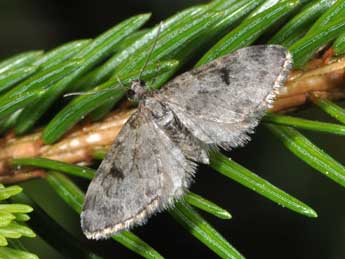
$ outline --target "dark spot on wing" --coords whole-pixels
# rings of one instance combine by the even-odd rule
[[[209,92],[209,90],[205,89],[199,89],[198,92],[198,94],[208,94]]]
[[[124,178],[124,174],[114,166],[111,170],[110,173],[111,171],[112,176],[118,178],[122,179]]]
[[[225,67],[224,67],[220,69],[219,72],[220,75],[223,81],[228,85],[230,85],[230,83],[229,70]]]
[[[114,184],[119,181],[120,183],[124,178],[125,177],[123,173],[124,172],[122,172],[114,166],[113,166],[108,174],[101,179],[101,183],[99,184],[103,187],[104,193],[104,195],[110,197],[114,195],[114,191],[118,191],[113,189],[114,185]]]

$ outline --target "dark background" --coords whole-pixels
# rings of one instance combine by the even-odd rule
[[[345,211],[344,206],[345,190],[299,160],[283,147],[264,126],[260,126],[253,138],[252,142],[244,148],[236,149],[229,154],[233,159],[309,205],[318,212],[320,218],[310,219],[283,208],[213,171],[208,167],[201,167],[191,190],[221,205],[232,213],[233,219],[226,221],[202,213],[231,243],[249,259],[293,259],[341,259],[345,258]],[[149,26],[187,6],[206,1],[181,0],[177,1],[167,0],[94,1],[30,0],[0,0],[0,59],[21,51],[36,49],[48,49],[73,39],[93,37],[129,16],[144,12],[153,12]],[[217,256],[191,236],[165,212],[152,218],[145,226],[136,229],[133,231],[168,258],[216,258]],[[345,164],[343,137],[304,132],[312,141],[324,149],[339,161]],[[78,232],[78,217],[55,197],[55,204],[47,204],[50,214],[59,219],[64,224]],[[112,241],[96,243],[88,243],[109,258],[138,258],[138,256]],[[42,193],[36,193],[35,199],[42,204],[54,195],[39,180],[26,184],[28,189],[40,189]],[[41,258],[61,258],[42,244],[37,247],[37,242],[27,241],[31,250],[41,254]],[[316,119],[331,120],[316,108],[308,108],[293,115]]]

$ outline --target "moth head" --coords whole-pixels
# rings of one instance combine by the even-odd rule
[[[141,100],[145,96],[147,89],[147,87],[144,81],[140,80],[133,80],[130,88],[128,92],[128,99],[131,101],[137,102]]]

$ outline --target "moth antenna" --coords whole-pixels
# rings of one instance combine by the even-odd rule
[[[64,98],[72,96],[79,96],[92,94],[100,91],[93,91],[91,92],[75,92],[64,94],[63,97]]]
[[[144,70],[148,64],[149,61],[154,49],[155,48],[158,41],[158,40],[160,33],[163,23],[164,22],[160,22],[159,27],[158,25],[157,35],[153,44],[150,50],[146,60],[143,67],[142,68],[140,72],[138,80],[140,81]]]
[[[89,91],[85,92],[75,92],[64,94],[63,97],[78,96],[93,94],[99,93],[106,92],[110,91],[119,87],[125,88],[127,87],[123,84],[118,75],[115,75],[117,82],[118,80],[119,85],[112,86],[112,87],[100,90]]]
[[[125,88],[125,87],[118,75],[116,74],[115,76],[117,80],[121,87]]]
[[[155,75],[152,80],[151,83],[151,85],[154,85],[156,81],[158,72],[159,69],[161,64],[158,62],[157,64],[156,62],[156,67],[157,69],[155,73]]]

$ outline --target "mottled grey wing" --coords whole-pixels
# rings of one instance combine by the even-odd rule
[[[244,48],[201,67],[182,74],[170,82],[159,92],[155,96],[170,107],[179,119],[195,137],[208,144],[216,144],[225,148],[229,148],[244,144],[249,138],[247,134],[251,132],[265,112],[272,104],[273,99],[279,88],[284,84],[291,66],[291,56],[285,48],[275,45],[262,45]]]
[[[83,211],[81,215],[81,224],[84,234],[89,238],[97,239],[106,238],[115,233],[137,224],[141,224],[149,215],[170,205],[175,198],[179,198],[188,184],[188,173],[193,170],[191,162],[187,160],[181,151],[159,127],[154,123],[151,112],[140,106],[139,111],[132,115],[121,131],[107,156],[101,164],[87,191]]]

